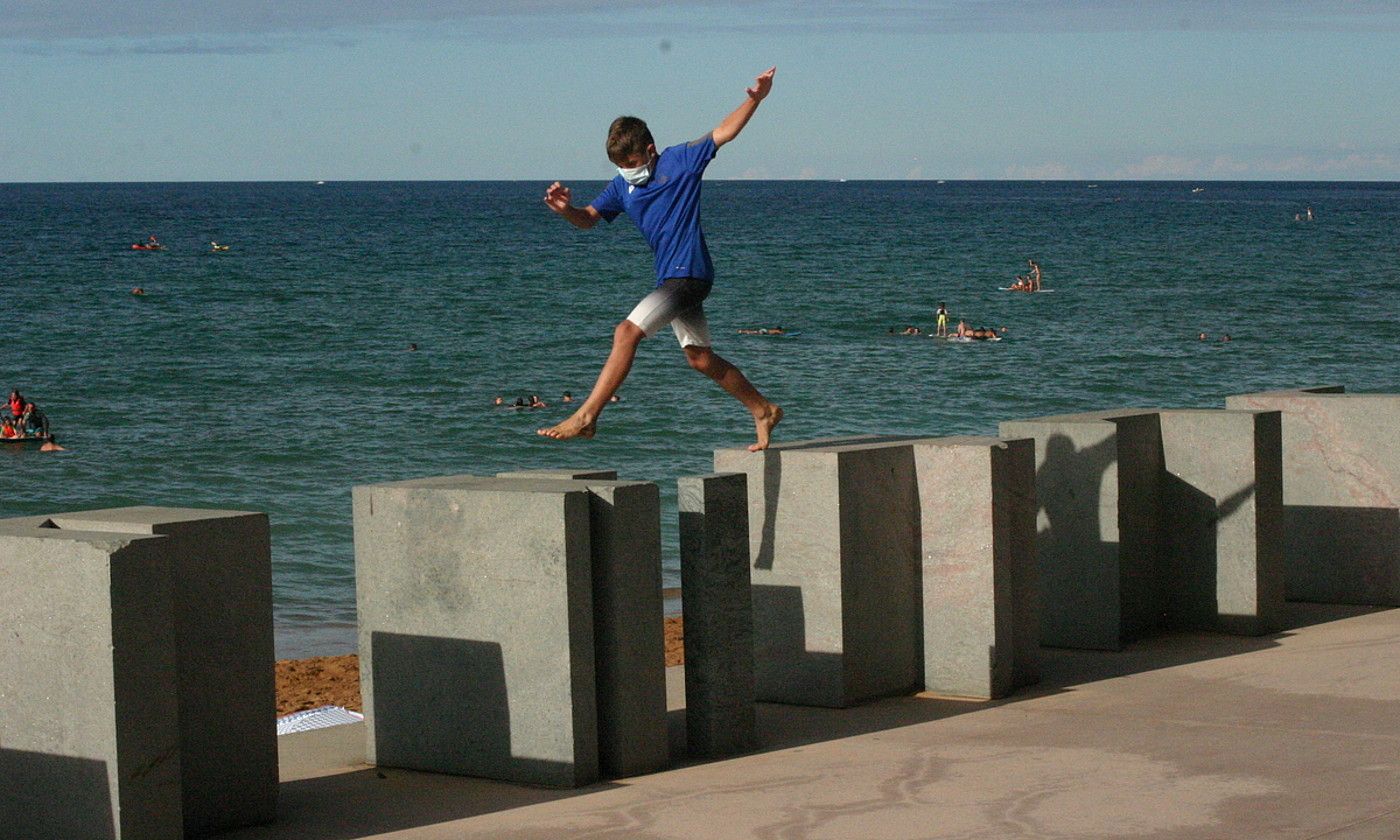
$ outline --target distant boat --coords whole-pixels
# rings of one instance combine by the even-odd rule
[[[1094,189],[1098,188],[1099,184],[1088,184],[1087,187],[1089,189]]]
[[[323,180],[317,180],[319,181],[315,181],[316,185],[324,185],[326,182]]]
[[[941,185],[946,183],[945,180],[938,180],[937,183]]]
[[[1191,190],[1192,194],[1204,192],[1205,188],[1201,187],[1196,187]]]

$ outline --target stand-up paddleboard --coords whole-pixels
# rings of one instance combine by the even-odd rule
[[[738,332],[735,334],[746,337],[767,338],[789,338],[799,336],[802,334],[800,330],[786,331],[780,333],[762,333]]]
[[[1050,293],[1055,291],[1055,289],[1051,289],[1045,288],[1038,290],[1028,292],[1023,289],[1017,289],[1009,287],[998,287],[998,290],[1007,291],[1012,291],[1032,294],[1039,293]]]
[[[935,339],[958,343],[996,342],[1002,341],[1002,337],[979,338],[975,338],[967,336],[955,336],[957,335],[943,336],[932,335],[928,336]]]

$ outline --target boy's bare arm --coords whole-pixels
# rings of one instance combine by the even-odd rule
[[[602,216],[591,205],[581,208],[571,205],[571,190],[556,181],[546,191],[544,201],[549,208],[563,217],[577,228],[588,229],[596,225]]]
[[[754,113],[759,104],[770,92],[776,67],[771,67],[756,78],[754,85],[746,90],[747,99],[712,131],[712,138],[717,148],[737,137]]]

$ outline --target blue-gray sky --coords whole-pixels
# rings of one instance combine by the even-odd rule
[[[348,179],[597,179],[613,172],[602,152],[605,127],[620,112],[645,117],[662,145],[698,137],[740,102],[755,73],[777,64],[774,92],[741,138],[711,166],[711,177],[806,178],[1110,178],[1394,180],[1400,176],[1400,1],[1209,0],[940,0],[715,0],[682,4],[647,0],[414,0],[387,4],[350,0],[304,0],[275,9],[264,2],[0,0],[0,181]]]

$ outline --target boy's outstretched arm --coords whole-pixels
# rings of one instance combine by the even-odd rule
[[[601,218],[597,210],[590,205],[582,208],[574,207],[571,203],[571,190],[556,181],[546,191],[544,201],[549,208],[563,217],[577,228],[588,229],[596,225]]]
[[[746,90],[747,99],[718,125],[712,132],[712,137],[716,147],[721,146],[735,138],[751,118],[759,104],[770,92],[776,67],[771,67],[756,78],[754,85]]]

